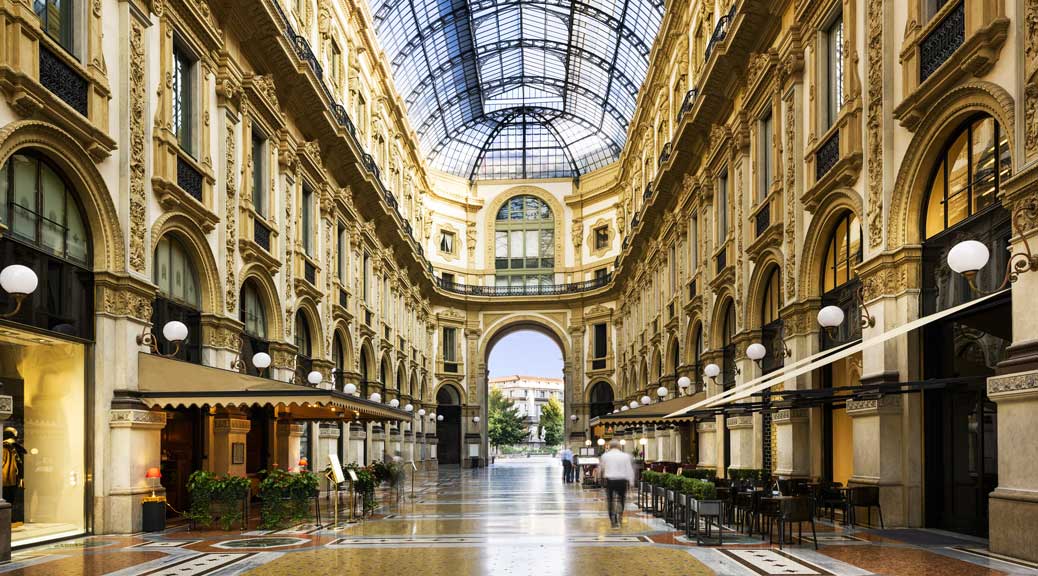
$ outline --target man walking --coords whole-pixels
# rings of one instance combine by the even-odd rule
[[[573,462],[574,454],[568,447],[564,447],[561,452],[561,456],[563,468],[563,477],[564,483],[569,483],[573,482]]]
[[[608,509],[612,527],[619,528],[621,524],[628,486],[634,484],[635,476],[632,456],[620,450],[620,442],[614,439],[609,442],[609,450],[601,455],[599,470],[605,485]],[[618,499],[618,503],[613,502]]]

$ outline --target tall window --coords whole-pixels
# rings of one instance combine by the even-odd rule
[[[453,232],[441,231],[440,238],[439,249],[441,253],[450,254],[455,254],[455,235]]]
[[[717,213],[717,220],[718,242],[719,244],[724,242],[728,234],[728,172],[724,171],[718,178],[716,207]]]
[[[313,190],[305,184],[302,189],[301,224],[302,245],[304,252],[308,255],[313,255],[313,209],[314,197]]]
[[[294,321],[296,353],[296,373],[300,382],[307,382],[307,377],[312,368],[312,340],[310,324],[303,310],[297,310]]]
[[[722,368],[723,388],[727,389],[735,385],[735,323],[735,315],[733,302],[729,301],[726,306],[723,318],[722,333]]]
[[[34,0],[33,5],[34,10],[41,23],[42,30],[70,53],[74,52],[73,37],[73,27],[74,23],[73,12],[73,0]]]
[[[246,368],[246,372],[253,375],[258,374],[258,370],[252,363],[252,356],[258,352],[267,352],[269,346],[267,340],[267,324],[266,311],[254,281],[248,280],[243,285],[240,297],[240,319],[244,326],[244,333],[241,359]]]
[[[371,277],[372,269],[370,255],[365,252],[363,259],[363,266],[362,289],[364,302],[370,307],[371,305]]]
[[[704,389],[702,356],[703,350],[703,333],[702,324],[698,324],[695,329],[694,336],[694,358],[695,390],[698,391]]]
[[[760,120],[759,127],[759,172],[760,178],[759,183],[758,200],[763,200],[767,195],[773,180],[774,172],[773,133],[773,118],[770,111]]]
[[[344,225],[340,223],[337,229],[337,247],[338,257],[337,276],[340,282],[344,287],[347,286],[348,281],[349,249],[347,242],[346,229]]]
[[[332,39],[330,47],[330,60],[329,64],[332,78],[335,88],[340,86],[341,77],[342,55],[338,43],[333,40]]]
[[[766,356],[761,360],[762,373],[768,373],[784,365],[784,353],[785,347],[782,341],[783,333],[781,320],[779,316],[780,300],[780,274],[778,266],[774,266],[768,274],[761,303],[761,340],[767,351]]]
[[[268,214],[266,182],[267,148],[267,140],[261,132],[254,126],[252,130],[251,145],[252,173],[252,193],[254,208],[257,213],[264,217]]]
[[[610,244],[609,231],[607,226],[603,225],[594,229],[594,246],[595,250],[607,250]]]
[[[182,322],[188,327],[188,339],[178,350],[177,357],[188,362],[201,363],[201,326],[200,322],[201,300],[197,278],[187,251],[178,239],[167,235],[161,239],[155,251],[153,266],[153,279],[158,288],[158,293],[153,305],[152,324],[156,332],[160,332],[167,322],[175,320]],[[173,346],[163,338],[157,338],[158,347],[162,353],[168,354],[175,350]]]
[[[844,55],[843,51],[844,33],[843,15],[839,12],[825,30],[824,37],[825,58],[823,62],[825,69],[826,96],[824,102],[824,117],[826,130],[835,123],[844,102]]]
[[[499,287],[533,287],[549,285],[553,283],[555,257],[554,218],[549,206],[543,201],[533,196],[521,195],[509,199],[500,209],[496,217],[495,232],[495,284]]]
[[[190,155],[194,156],[193,126],[195,107],[195,92],[194,87],[195,59],[178,44],[174,42],[173,53],[172,96],[173,100],[173,131],[181,148]]]
[[[669,256],[668,260],[669,272],[669,294],[672,298],[676,294],[677,286],[677,269],[678,271],[676,246],[672,243],[669,249]]]
[[[698,267],[699,259],[698,249],[699,247],[698,220],[698,214],[694,214],[691,220],[689,237],[689,251],[690,255],[689,268],[689,274],[694,275]]]
[[[593,352],[592,369],[602,369],[606,368],[606,358],[608,354],[608,326],[605,322],[593,324]]]
[[[950,143],[940,156],[929,188],[925,221],[925,237],[929,238],[996,203],[1001,185],[1011,172],[1011,156],[1007,138],[996,121],[989,116],[982,116],[967,122],[949,139]]]
[[[443,358],[445,362],[457,362],[456,347],[457,343],[456,338],[457,329],[453,327],[443,327],[442,334]]]
[[[838,221],[828,245],[823,272],[823,293],[831,291],[843,285],[856,278],[856,266],[862,259],[861,227],[857,216],[848,211]]]

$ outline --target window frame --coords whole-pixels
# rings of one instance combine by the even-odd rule
[[[774,178],[775,156],[773,147],[774,137],[774,117],[770,105],[758,119],[758,173],[759,177],[757,202],[762,202],[767,199]]]
[[[200,85],[198,69],[199,56],[175,33],[172,44],[171,73],[171,126],[180,150],[193,159],[197,159],[198,147],[198,120]]]
[[[54,35],[50,27],[50,10],[44,10],[42,14],[33,7],[33,11],[39,21],[41,31],[76,60],[80,60],[78,42],[80,36],[78,26],[81,19],[80,12],[83,3],[73,0],[61,0],[62,5],[59,23],[60,34]],[[45,0],[42,5],[49,6],[53,0]]]
[[[314,188],[304,181],[302,181],[300,189],[300,220],[299,232],[303,253],[312,258],[316,247],[314,245],[314,203],[315,193]]]
[[[270,211],[269,202],[270,195],[266,185],[269,180],[267,176],[270,140],[253,120],[251,127],[250,141],[251,139],[250,157],[252,164],[252,202],[255,213],[266,219]]]
[[[724,243],[727,239],[729,234],[728,209],[729,183],[729,173],[727,167],[718,173],[717,179],[715,199],[717,220],[716,224],[717,240],[719,245]]]
[[[846,41],[846,24],[844,17],[842,5],[838,3],[833,13],[827,20],[820,33],[820,52],[823,56],[820,60],[821,69],[819,75],[825,95],[820,104],[820,110],[822,134],[837,124],[840,114],[846,104],[844,91],[846,80],[846,67],[844,50]]]

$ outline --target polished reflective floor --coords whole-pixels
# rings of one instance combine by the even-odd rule
[[[495,574],[511,576],[773,575],[966,575],[1037,574],[1037,567],[989,554],[983,541],[937,531],[850,529],[819,522],[817,552],[811,540],[779,548],[757,538],[726,531],[723,546],[697,546],[661,520],[642,513],[630,502],[621,528],[610,527],[601,490],[561,483],[561,466],[549,459],[500,460],[490,468],[477,470],[444,469],[417,474],[398,502],[390,493],[380,493],[383,504],[372,518],[354,524],[305,524],[278,531],[190,531],[183,525],[159,534],[90,537],[16,551],[13,563],[0,567],[0,574],[64,575],[97,574],[164,576],[297,575],[389,575],[454,576]]]

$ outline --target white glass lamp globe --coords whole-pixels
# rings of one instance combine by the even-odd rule
[[[709,378],[713,378],[717,377],[720,373],[720,368],[717,364],[711,363],[704,366],[704,375]]]
[[[271,358],[268,353],[260,352],[254,355],[252,359],[253,364],[256,368],[261,369],[265,369],[269,367],[271,363]]]
[[[186,340],[188,336],[188,328],[183,322],[173,320],[166,323],[163,327],[162,332],[165,339],[170,342],[182,342]]]
[[[820,326],[827,329],[836,327],[842,324],[845,317],[845,313],[839,306],[829,305],[820,309],[817,315],[817,320]]]
[[[691,380],[687,376],[683,376],[678,379],[678,384],[679,388],[683,389],[687,388],[691,386]]]
[[[441,415],[437,415],[436,418],[436,419],[438,422],[442,422],[444,419],[445,418]]]
[[[38,278],[35,272],[27,266],[17,264],[13,264],[3,268],[0,272],[0,287],[6,292],[13,295],[17,294],[26,295],[30,294],[35,291],[38,285]]]
[[[374,402],[379,403],[381,402],[381,395],[377,392],[373,392],[369,397],[370,400]]]
[[[389,405],[394,408],[395,408],[399,406],[399,400],[395,398],[389,401]]]
[[[667,388],[663,386],[660,386],[656,391],[657,396],[661,398],[667,396],[669,392]]]
[[[414,409],[412,404],[409,403],[404,406],[405,413],[406,412],[412,412],[413,410]]]
[[[620,411],[617,409],[615,409],[611,412],[614,414]]]
[[[351,383],[349,383],[344,386],[343,390],[345,394],[351,395],[355,394],[357,389],[356,385]]]
[[[648,439],[643,437],[643,438],[640,439],[639,442],[642,446],[646,446],[648,443]]]
[[[310,372],[307,376],[307,381],[311,384],[316,386],[320,384],[323,380],[323,374],[320,372],[315,370]]]
[[[472,419],[473,422],[478,424],[480,421],[480,417],[478,416],[474,416]]]
[[[961,274],[966,273],[975,272],[983,268],[989,260],[990,254],[988,247],[984,244],[975,240],[966,240],[958,243],[952,247],[948,254],[947,259],[949,267],[954,271]]]
[[[426,414],[426,410],[424,408],[420,408],[418,411],[418,415],[423,418]]]
[[[750,359],[754,361],[758,361],[764,358],[766,354],[766,348],[761,344],[756,342],[749,345],[746,350],[746,354]]]
[[[591,440],[587,439],[586,441],[585,439],[585,446],[591,446],[592,443]]]
[[[599,446],[603,446],[605,443],[605,442],[604,438],[599,438],[597,441],[597,445]]]
[[[651,403],[651,399],[648,395],[644,395],[646,396],[641,397],[640,402],[641,405],[646,405]]]
[[[638,401],[634,400],[632,400],[629,405],[630,408],[636,408],[640,405]]]
[[[578,416],[574,414],[570,416],[571,421],[575,421],[574,422],[578,419]]]
[[[620,410],[621,412],[629,410],[629,407],[625,405],[626,406],[622,406]]]
[[[619,442],[621,446],[625,446],[626,444],[626,439],[621,439]]]
[[[438,418],[435,412],[430,412],[429,415],[430,419]]]

